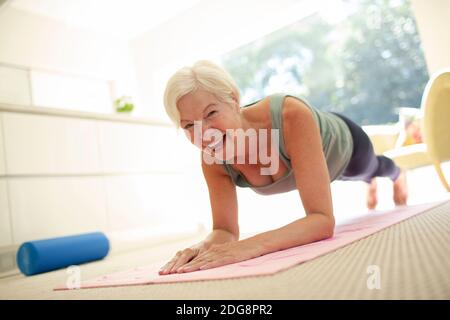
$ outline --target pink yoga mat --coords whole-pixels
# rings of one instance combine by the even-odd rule
[[[234,278],[252,276],[269,275],[318,257],[366,237],[399,222],[447,202],[447,200],[433,203],[399,207],[386,211],[372,211],[335,228],[335,235],[329,239],[272,253],[246,261],[210,269],[181,274],[159,275],[158,270],[166,261],[159,262],[148,266],[138,267],[129,270],[95,278],[81,283],[81,288],[92,288],[137,285],[146,285],[158,283],[167,283],[206,280]],[[67,290],[66,284],[55,288],[55,290]]]

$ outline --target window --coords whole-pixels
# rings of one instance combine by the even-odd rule
[[[334,2],[336,7],[316,11],[313,15],[244,46],[222,55],[222,63],[235,79],[242,93],[242,104],[246,104],[275,92],[284,92],[300,95],[319,110],[339,112],[345,114],[361,125],[396,122],[398,118],[397,109],[401,107],[419,107],[424,88],[429,78],[414,17],[408,0],[343,0]]]

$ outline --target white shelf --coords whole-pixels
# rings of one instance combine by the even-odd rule
[[[132,116],[134,115],[120,114],[107,114],[88,112],[61,109],[44,107],[19,105],[0,103],[0,112],[9,112],[42,115],[71,118],[99,120],[129,123],[167,127],[173,127],[170,123],[156,119],[137,117]]]

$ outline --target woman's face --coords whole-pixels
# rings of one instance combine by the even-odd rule
[[[236,129],[241,128],[240,108],[236,99],[232,105],[219,101],[214,95],[202,89],[199,89],[184,96],[178,101],[177,106],[180,113],[180,125],[183,130],[190,141],[204,152],[220,160],[227,160],[231,157],[225,155],[226,145],[233,138],[226,134],[228,129]]]

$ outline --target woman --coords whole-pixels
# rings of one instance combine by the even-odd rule
[[[164,99],[166,112],[177,127],[182,127],[188,138],[202,150],[202,169],[209,191],[213,222],[213,231],[201,242],[189,248],[179,251],[160,271],[161,275],[180,272],[188,272],[216,267],[249,259],[280,250],[333,237],[334,222],[330,184],[332,180],[362,180],[369,184],[367,206],[374,209],[377,203],[375,177],[390,177],[394,186],[394,202],[398,205],[406,205],[407,193],[405,173],[396,166],[390,158],[375,155],[370,140],[360,127],[344,116],[334,113],[322,112],[309,106],[304,100],[294,96],[282,94],[274,94],[244,107],[240,108],[239,91],[231,76],[218,66],[208,61],[199,61],[191,67],[184,67],[174,74],[167,83]],[[268,195],[297,189],[307,216],[278,229],[273,230],[239,241],[238,210],[237,203],[236,186],[249,187],[258,193]],[[257,134],[243,136],[245,143],[243,147],[237,140],[243,138],[237,132],[252,132]],[[266,131],[278,133],[274,135],[260,134]],[[264,154],[270,155],[270,164]],[[280,138],[271,139],[267,136]]]

